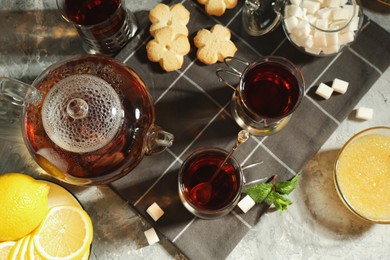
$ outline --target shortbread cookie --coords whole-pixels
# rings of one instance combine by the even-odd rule
[[[211,15],[217,16],[221,16],[225,13],[226,9],[233,9],[237,4],[237,0],[197,0],[199,4],[205,5],[205,9],[208,14]]]
[[[225,57],[231,56],[233,57],[237,50],[235,44],[230,40],[231,34],[229,30],[225,27],[219,24],[217,24],[212,27],[210,31],[206,29],[199,30],[194,38],[194,45],[198,48],[197,53],[197,58],[202,62],[206,64],[213,64],[218,61],[222,63]]]
[[[188,36],[188,30],[186,26],[188,23],[190,18],[190,14],[188,10],[180,3],[170,6],[164,5],[166,4],[158,3],[149,13],[149,18],[152,24],[150,28],[150,34],[155,37],[155,32],[160,29],[168,26],[173,28],[176,33],[181,34]]]
[[[190,49],[190,45],[188,39],[185,35],[175,33],[174,29],[170,27],[164,27],[156,31],[154,40],[150,40],[146,46],[147,55],[149,60],[153,62],[158,62],[163,69],[168,72],[176,70],[181,68],[183,64],[184,56],[189,53]]]

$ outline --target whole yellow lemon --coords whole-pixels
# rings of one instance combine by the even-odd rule
[[[19,173],[7,173],[5,174],[0,174],[0,237],[0,241],[5,241],[16,240],[28,234],[32,231],[42,222],[46,215],[48,210],[48,201],[49,185],[43,182],[39,182],[30,176]]]

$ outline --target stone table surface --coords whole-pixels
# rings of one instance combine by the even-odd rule
[[[355,121],[352,113],[337,129],[313,159],[309,161],[302,174],[302,181],[290,197],[294,203],[281,217],[277,212],[265,214],[257,225],[253,227],[231,253],[227,259],[388,259],[390,252],[390,226],[369,224],[358,219],[345,208],[337,196],[332,179],[333,164],[340,148],[352,135],[366,128],[381,125],[390,125],[390,68],[388,68],[356,107],[369,107],[374,109],[374,117],[368,121]],[[30,83],[45,68],[51,64],[73,55],[84,53],[75,30],[62,20],[56,8],[55,1],[49,0],[28,0],[24,1],[0,0],[0,75],[14,78]],[[187,259],[170,242],[163,238],[157,243],[149,246],[143,233],[151,226],[132,208],[107,186],[79,187],[64,185],[78,198],[90,215],[94,224],[94,237],[90,259]],[[23,143],[18,124],[0,123],[0,152],[2,160],[0,164],[0,172],[26,172],[41,177],[42,171],[31,158]],[[390,32],[390,8],[373,0],[363,0],[365,14]],[[158,1],[152,0],[143,1],[127,0],[126,5],[135,14],[150,10]]]

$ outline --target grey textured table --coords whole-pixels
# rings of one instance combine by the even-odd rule
[[[331,177],[332,165],[338,149],[352,134],[369,126],[382,125],[390,125],[389,105],[390,89],[390,72],[388,68],[371,89],[357,105],[372,107],[376,112],[372,120],[365,122],[354,121],[352,115],[341,123],[336,131],[313,159],[308,163],[303,172],[303,181],[291,198],[295,204],[281,217],[276,213],[265,214],[259,223],[253,227],[228,257],[232,259],[276,258],[319,259],[325,256],[337,258],[384,258],[389,255],[390,249],[385,246],[388,242],[389,226],[368,225],[357,220],[343,208],[334,191]],[[74,30],[61,20],[55,8],[55,4],[50,1],[28,1],[24,3],[3,0],[1,6],[0,27],[3,33],[0,50],[1,61],[0,68],[0,75],[13,77],[30,82],[47,66],[66,57],[83,52]],[[149,228],[150,224],[141,217],[123,200],[107,186],[83,188],[65,185],[78,197],[91,216],[95,226],[95,235],[90,259],[124,259],[135,258],[156,259],[185,258],[169,241],[164,239],[158,244],[148,246],[142,232]],[[1,155],[0,172],[15,171],[27,172],[37,176],[42,172],[30,158],[24,146],[20,135],[16,134],[19,130],[19,125],[2,124],[0,131],[0,149]],[[143,4],[127,2],[128,7],[142,17],[157,1],[148,1]],[[386,13],[380,14],[370,10],[367,14],[389,30],[389,19]]]

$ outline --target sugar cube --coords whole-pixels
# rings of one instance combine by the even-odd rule
[[[305,48],[305,51],[308,53],[315,55],[319,55],[322,50],[322,49],[318,47],[313,46],[309,48]]]
[[[291,33],[296,26],[297,26],[299,21],[297,17],[293,16],[291,16],[286,18],[285,17],[284,21],[286,28],[289,33]]]
[[[372,118],[373,116],[373,109],[365,107],[359,107],[356,111],[356,118],[359,119],[364,120],[368,120]]]
[[[154,221],[157,221],[164,213],[164,212],[155,201],[152,205],[147,208],[146,212],[151,216]]]
[[[333,20],[347,20],[351,19],[353,14],[350,9],[341,8],[337,8],[332,11],[332,16]]]
[[[314,46],[320,48],[325,47],[327,46],[326,37],[325,33],[320,31],[315,31],[314,36]]]
[[[339,45],[341,46],[341,45],[349,43],[353,41],[354,39],[354,33],[352,32],[348,32],[344,33],[340,33],[338,37],[339,41]]]
[[[287,5],[285,8],[284,13],[286,18],[287,17],[294,16],[300,18],[303,16],[302,12],[302,8],[300,6],[296,5]]]
[[[341,0],[328,0],[327,3],[328,1],[328,6],[331,7],[339,7],[341,4]]]
[[[336,92],[343,94],[347,91],[349,84],[349,82],[336,78],[333,80],[332,87]]]
[[[337,45],[329,45],[326,47],[325,47],[322,49],[323,53],[328,55],[329,54],[333,54],[338,52],[340,48],[340,46],[336,44]]]
[[[301,2],[301,0],[290,0],[291,3],[295,5],[299,6]]]
[[[303,20],[301,20],[296,26],[293,31],[294,34],[299,37],[307,37],[310,33],[310,25],[307,21]]]
[[[320,9],[319,9],[316,14],[317,14],[318,17],[322,19],[329,19],[331,15],[331,13],[332,13],[330,8],[325,7]]]
[[[144,233],[149,245],[151,245],[155,243],[159,242],[159,238],[155,230],[153,229],[155,228],[151,228],[145,231],[144,232]]]
[[[255,205],[255,201],[248,195],[247,195],[237,204],[240,209],[245,213],[246,213]]]
[[[326,19],[317,19],[315,25],[318,28],[323,30],[327,30],[328,28],[328,20]]]
[[[329,99],[331,96],[333,92],[333,89],[325,84],[324,83],[320,83],[320,84],[317,89],[315,93],[320,96],[324,98],[325,99]]]
[[[327,46],[338,45],[338,33],[328,33],[327,32],[326,37]]]
[[[321,3],[316,1],[305,0],[302,4],[303,8],[305,8],[309,14],[315,14],[320,8]]]

